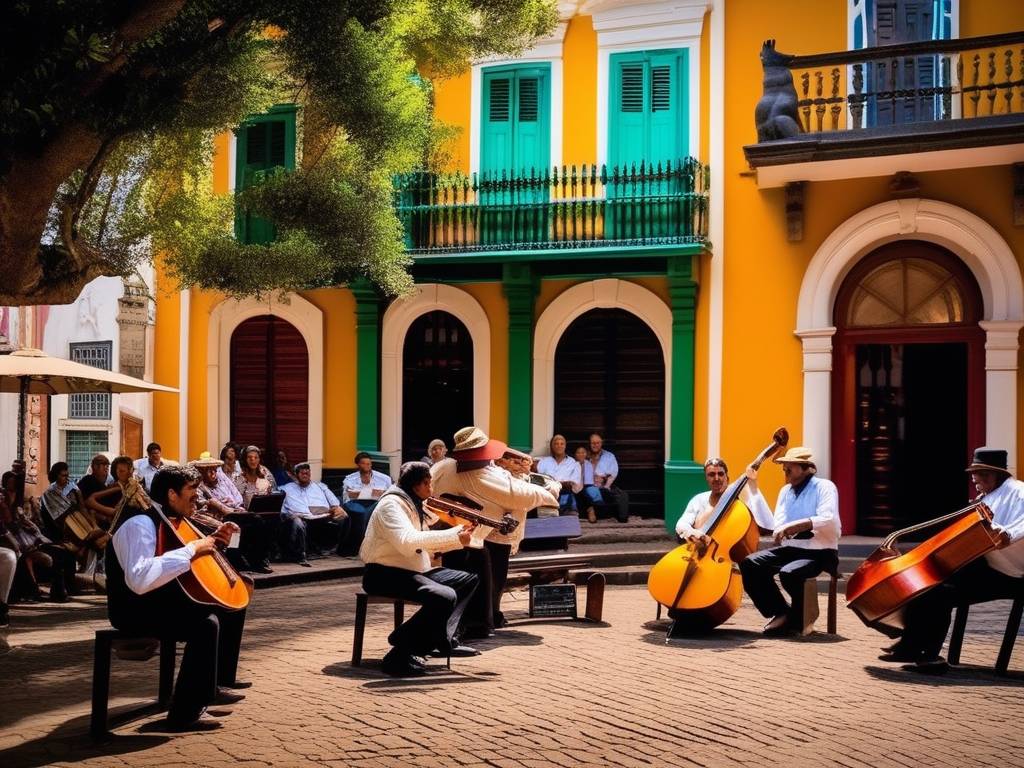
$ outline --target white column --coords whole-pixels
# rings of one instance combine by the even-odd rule
[[[1024,323],[1017,321],[982,321],[978,324],[986,331],[985,356],[986,384],[986,445],[998,448],[1005,448],[1008,452],[1008,467],[1012,474],[1016,472],[1017,425],[1017,383],[1019,336]]]
[[[814,451],[819,474],[824,477],[830,477],[832,338],[836,331],[835,326],[818,329],[801,330],[794,333],[801,339],[803,350],[804,393],[803,398],[803,434],[797,443],[809,447]]]
[[[179,379],[178,383],[179,395],[179,461],[184,464],[190,459],[188,452],[188,411],[189,389],[190,306],[191,292],[187,288],[180,292],[179,357]]]

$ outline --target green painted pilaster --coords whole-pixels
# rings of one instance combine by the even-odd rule
[[[356,422],[356,451],[378,452],[380,448],[379,428],[380,418],[380,346],[382,298],[373,285],[365,279],[359,279],[348,285],[356,300],[356,333],[357,341],[355,418]]]
[[[675,525],[685,506],[694,494],[706,489],[702,465],[696,462],[693,455],[694,431],[695,331],[695,317],[697,285],[692,278],[692,256],[684,255],[668,259],[668,278],[672,317],[672,390],[669,394],[670,402],[670,435],[669,456],[665,466],[665,524],[667,530],[674,531]]]
[[[532,344],[534,304],[538,286],[529,263],[508,263],[503,266],[503,289],[507,300],[509,317],[508,344],[508,366],[509,370],[508,391],[508,445],[527,452],[532,449]]]

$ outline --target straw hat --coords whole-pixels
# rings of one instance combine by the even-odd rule
[[[798,446],[790,449],[782,456],[773,459],[774,463],[794,463],[808,465],[816,468],[811,449],[803,446]]]
[[[965,472],[986,471],[992,471],[1010,476],[1008,468],[1008,452],[1005,450],[986,447],[980,447],[974,450],[972,463],[966,468]]]
[[[214,467],[221,467],[223,463],[219,458],[213,457],[209,451],[203,451],[197,459],[189,463],[194,467],[200,469]]]
[[[489,439],[485,432],[474,426],[470,426],[457,431],[454,436],[454,446],[451,455],[458,461],[467,461],[490,460],[502,457],[508,449],[507,445],[501,441]]]

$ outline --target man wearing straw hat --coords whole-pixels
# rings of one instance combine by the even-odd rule
[[[824,572],[834,573],[838,566],[838,543],[840,532],[837,488],[832,482],[816,476],[817,469],[810,448],[794,447],[773,461],[782,466],[786,484],[780,491],[773,515],[757,486],[757,471],[751,467],[746,470],[750,495],[748,506],[758,526],[771,531],[777,547],[753,553],[740,563],[744,587],[756,607],[768,620],[764,628],[766,634],[778,635],[801,629],[803,582]],[[788,605],[774,578],[776,574],[790,597]]]
[[[944,583],[924,593],[908,604],[904,611],[904,630],[901,638],[879,658],[885,661],[914,663],[908,670],[933,674],[944,674],[950,665],[939,655],[949,626],[953,608],[960,602],[977,603],[1000,599],[1011,599],[1019,594],[1024,573],[1024,483],[1012,477],[1008,467],[1008,454],[1006,450],[981,446],[974,451],[973,459],[967,469],[982,501],[992,512],[993,529],[999,534],[1000,544],[998,548],[975,560],[955,573]]]

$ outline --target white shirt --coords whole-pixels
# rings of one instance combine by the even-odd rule
[[[677,534],[684,539],[692,535],[696,535],[700,533],[694,526],[695,521],[698,515],[710,506],[711,491],[706,491],[698,494],[691,498],[679,520],[676,525],[675,529]]]
[[[594,485],[594,468],[589,460],[584,460],[581,465],[582,471],[582,482],[584,486],[590,485]]]
[[[297,482],[282,485],[281,490],[286,494],[281,513],[294,515],[300,517],[312,517],[314,513],[310,512],[310,507],[316,507],[328,509],[340,506],[340,502],[324,483],[312,482],[305,486]]]
[[[150,463],[148,456],[135,461],[133,465],[136,474],[142,482],[146,491],[150,490],[151,483],[153,478],[158,471],[165,466],[178,466],[175,462],[168,461],[161,459],[160,465],[155,467]]]
[[[550,476],[558,481],[572,482],[572,491],[577,494],[582,488],[582,476],[580,464],[572,457],[565,455],[561,461],[557,461],[553,456],[542,457],[538,462],[537,471]]]
[[[1024,577],[1024,482],[1011,477],[1004,481],[997,489],[983,496],[982,500],[993,512],[993,522],[996,528],[1004,531],[1010,535],[1011,544],[1004,548],[987,553],[984,557],[992,568],[1012,577]]]
[[[349,491],[358,491],[357,499],[374,499],[373,490],[387,490],[393,483],[389,476],[372,469],[369,483],[363,483],[361,475],[359,471],[350,474],[344,478],[343,484],[346,500],[351,498]]]
[[[141,595],[161,587],[189,570],[191,561],[195,553],[192,542],[180,548],[167,551],[162,556],[156,556],[157,530],[152,520],[147,515],[139,514],[130,518],[119,527],[112,540],[118,560],[122,566],[127,586],[134,592]],[[153,502],[153,508],[162,509],[157,503]]]
[[[448,529],[434,531],[421,529],[437,518],[427,513],[421,525],[418,513],[409,497],[395,485],[392,492],[383,496],[370,517],[359,554],[363,562],[369,564],[373,563],[421,573],[431,570],[431,552],[444,552],[463,548],[458,536],[464,526],[458,525]]]
[[[811,539],[800,539],[792,538],[785,540],[784,546],[813,549],[838,549],[838,541],[840,534],[840,526],[838,508],[838,492],[835,485],[830,481],[814,476],[818,490],[817,501],[813,516],[802,516],[793,509],[803,504],[798,504],[798,498],[789,484],[784,485],[779,494],[773,515],[760,491],[750,494],[748,506],[756,522],[761,528],[772,529],[774,535],[790,524],[802,520],[810,520],[814,534]],[[811,491],[810,484],[801,491],[801,496]]]
[[[619,472],[619,468],[615,455],[606,450],[602,450],[598,456],[595,464],[592,456],[588,463],[592,465],[596,483],[596,476],[607,476],[607,478],[601,487],[610,487],[614,481]]]

